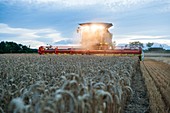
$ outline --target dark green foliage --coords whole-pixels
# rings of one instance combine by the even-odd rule
[[[152,45],[155,43],[151,43],[149,42],[145,45],[148,47],[154,46]]]
[[[139,42],[140,41],[136,41],[134,42],[130,42],[129,44],[132,48],[134,46],[139,47],[143,47],[143,43]]]
[[[16,42],[6,42],[2,41],[1,43],[0,41],[0,53],[37,53],[37,49],[32,49],[24,45],[15,43]]]

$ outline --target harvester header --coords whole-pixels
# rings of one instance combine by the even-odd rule
[[[80,44],[81,46],[78,47],[74,46],[75,47],[66,46],[60,47],[62,46],[43,46],[39,47],[38,53],[41,54],[45,54],[47,53],[54,54],[52,53],[57,54],[95,54],[125,54],[129,55],[130,53],[131,57],[133,55],[137,55],[141,60],[142,49],[139,47],[122,47],[118,49],[115,48],[118,48],[114,46],[112,42],[112,33],[109,32],[109,28],[113,26],[112,23],[100,23],[94,22],[90,23],[80,23],[77,29],[77,33],[81,34],[79,35],[81,39]]]

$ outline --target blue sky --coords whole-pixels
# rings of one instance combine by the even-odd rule
[[[148,42],[152,42],[166,44],[170,46],[170,0],[0,0],[0,41],[12,41],[26,45],[30,45],[32,48],[36,48],[41,45],[49,44],[54,45],[58,44],[59,45],[64,44],[69,45],[73,43],[78,43],[79,36],[76,32],[79,23],[86,22],[111,22],[115,26],[111,28],[110,31],[113,35],[113,40],[115,40],[117,44],[122,43],[128,43],[134,41],[140,41],[144,43]]]

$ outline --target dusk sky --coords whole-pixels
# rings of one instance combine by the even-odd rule
[[[143,43],[152,42],[170,45],[170,0],[0,0],[0,41],[13,41],[25,45],[29,45],[33,48],[37,48],[41,45],[47,45],[45,44],[56,45],[61,45],[63,44],[68,45],[73,44],[78,42],[79,36],[76,32],[79,23],[90,22],[106,22],[113,23],[114,26],[110,29],[110,32],[113,33],[113,41],[116,41],[117,44],[124,43],[128,43],[134,41],[139,41]]]

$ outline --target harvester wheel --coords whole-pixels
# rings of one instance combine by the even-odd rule
[[[140,54],[139,59],[141,62],[142,60],[142,56]]]

